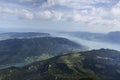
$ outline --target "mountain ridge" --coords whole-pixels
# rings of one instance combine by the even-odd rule
[[[83,46],[73,42],[69,40],[64,38],[54,37],[43,37],[39,38],[25,39],[12,39],[1,41],[0,42],[0,64],[3,65],[15,63],[20,63],[25,61],[26,62],[31,62],[42,59],[42,60],[50,57],[62,54],[69,52],[75,52],[83,50],[86,50],[86,47]]]
[[[13,67],[1,70],[0,71],[0,76],[1,80],[5,80],[9,79],[14,80],[116,80],[120,79],[120,71],[119,73],[120,67],[119,62],[120,62],[119,58],[120,56],[120,52],[113,50],[105,49],[101,49],[99,50],[95,50],[83,52],[76,53],[72,54],[68,54],[62,55],[55,57],[42,61],[35,62],[26,66],[22,67]]]

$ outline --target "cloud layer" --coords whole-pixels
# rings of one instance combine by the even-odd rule
[[[36,20],[41,20],[63,21],[69,21],[77,23],[83,23],[88,25],[111,26],[119,26],[120,24],[120,1],[118,0],[115,1],[111,0],[17,0],[19,1],[13,0],[6,0],[8,1],[1,0],[0,11],[0,17],[2,17],[11,15],[19,19]]]

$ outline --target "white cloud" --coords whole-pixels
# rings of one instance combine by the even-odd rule
[[[48,0],[41,5],[39,6],[42,8],[48,8],[56,4],[55,0]]]
[[[20,17],[27,19],[33,19],[34,15],[33,17],[33,13],[28,10],[24,9],[18,9],[16,8],[12,9],[14,8],[2,7],[0,5],[0,14],[3,14],[16,16],[16,14],[19,18]]]
[[[45,11],[40,11],[36,13],[36,17],[42,19],[40,18],[45,19],[51,19],[52,15],[53,14],[49,11],[47,10]]]
[[[52,13],[54,16],[54,17],[57,21],[62,20],[63,20],[64,13],[56,11],[52,11]]]
[[[5,13],[11,15],[18,15],[16,16],[21,17],[26,19],[30,19],[51,20],[57,21],[64,20],[68,20],[79,23],[85,23],[87,25],[101,25],[101,26],[105,25],[110,26],[114,25],[115,26],[119,26],[120,24],[120,2],[116,4],[110,8],[109,9],[105,7],[101,6],[96,6],[96,4],[102,3],[107,4],[105,3],[109,4],[111,0],[47,0],[47,2],[43,2],[41,6],[40,4],[40,8],[34,7],[36,8],[30,8],[26,7],[20,8],[1,7],[0,8],[0,14],[4,14]],[[37,0],[19,0],[22,2],[37,2]],[[69,8],[69,10],[66,10],[62,7]],[[59,7],[63,10],[60,10],[56,7]]]
[[[17,13],[21,15],[21,17],[28,19],[33,19],[34,17],[33,13],[27,10],[23,9],[19,12]]]
[[[21,2],[33,2],[37,0],[35,0],[18,0]]]
[[[119,17],[120,17],[120,2],[119,2],[114,6],[112,7],[111,11],[114,16]]]
[[[114,16],[117,16],[117,18],[120,13],[120,7],[119,3],[115,5],[112,9],[105,9],[107,8],[100,6],[102,7],[96,7],[95,4],[102,3],[107,4],[105,3],[109,3],[112,1],[110,0],[47,0],[47,2],[43,3],[42,6],[43,10],[45,8],[46,10],[46,8],[50,9],[48,8],[52,7],[56,5],[59,6],[64,6],[70,8],[71,10],[67,12],[65,11],[61,11],[60,14],[61,14],[59,20],[70,20],[75,22],[79,22],[86,23],[89,25],[90,24],[97,25],[95,24],[104,25],[118,25],[119,20],[114,18],[116,17]],[[51,13],[53,14],[51,14],[49,19],[52,18],[56,18],[58,17],[53,17],[55,14],[54,15],[52,11]],[[113,21],[114,20],[116,21]]]
[[[44,10],[46,11],[42,11],[36,12],[36,16],[34,16],[38,19],[44,19],[49,20],[49,19],[53,20],[57,20],[57,21],[62,19],[63,13],[62,13],[58,11],[48,10]]]
[[[14,13],[13,10],[10,9],[6,7],[1,7],[0,5],[0,13]]]
[[[92,3],[93,6],[93,4],[102,3],[108,3],[111,1],[109,0],[48,0],[42,4],[42,8],[46,8],[51,7],[56,5],[69,7],[70,8],[74,8],[78,9],[85,8],[90,8]]]

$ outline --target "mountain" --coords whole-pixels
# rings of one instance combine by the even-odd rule
[[[106,34],[106,35],[99,37],[97,37],[103,41],[107,41],[113,43],[120,44],[120,31],[115,31],[117,32],[111,32]]]
[[[35,62],[26,66],[22,67],[12,67],[0,70],[0,80],[119,80],[120,78],[120,52],[112,50],[106,49],[102,49],[98,50],[95,50],[83,52],[70,54],[63,55],[54,57],[47,60]]]
[[[105,35],[102,33],[98,33],[86,32],[60,32],[63,34],[69,35],[81,38],[89,40],[93,40],[97,38],[96,37]]]
[[[107,42],[111,43],[120,44],[120,31],[115,31],[117,32],[103,33],[98,33],[84,32],[65,32],[61,34],[65,34],[73,36],[80,38],[94,41],[98,41]]]
[[[45,33],[31,32],[9,32],[7,33],[0,33],[0,40],[13,39],[25,39],[23,38],[27,39],[25,38],[31,38],[44,37],[49,37],[51,35],[49,33]]]
[[[69,40],[64,38],[52,37],[42,37],[40,38],[24,39],[12,39],[0,41],[0,66],[1,66],[5,67],[4,66],[16,63],[31,62],[38,60],[42,60],[53,56],[60,55],[66,53],[81,51],[83,51],[87,49],[87,48],[81,45],[77,45],[79,44],[73,42]]]

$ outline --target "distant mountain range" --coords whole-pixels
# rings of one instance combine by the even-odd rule
[[[5,33],[0,33],[0,40],[13,39],[19,39],[32,38],[45,37],[50,37],[50,34],[49,33],[45,33],[31,32],[9,32]]]
[[[108,41],[108,42],[120,44],[120,31],[116,31],[118,32],[111,32],[107,34],[106,34],[103,36],[97,38],[100,39],[103,41]]]
[[[103,33],[98,33],[84,32],[62,32],[60,33],[65,34],[80,38],[89,40],[98,41],[108,42],[111,43],[120,44],[120,31],[115,31],[117,32]],[[0,33],[0,40],[13,39],[27,39],[32,38],[47,37],[51,37],[53,36],[49,33],[45,33],[33,32],[9,32],[5,33]]]
[[[6,69],[0,70],[0,80],[119,80],[120,78],[120,52],[112,50],[106,49],[102,49],[98,50],[95,50],[83,52],[70,54],[60,55],[62,56],[57,56],[47,60],[35,62],[26,66],[22,67],[11,67]]]
[[[84,32],[63,32],[63,34],[65,34],[77,37],[84,39],[98,41],[102,41],[111,43],[120,44],[120,31],[115,31],[117,32],[103,33],[98,33]]]
[[[58,55],[62,55],[60,54],[75,52],[87,50],[87,48],[85,46],[81,45],[79,45],[69,40],[64,38],[52,37],[40,37],[42,38],[38,38],[24,39],[11,39],[0,41],[0,67],[8,66],[14,64],[18,63],[22,63],[27,62],[27,63],[36,61],[41,60],[42,60]]]

